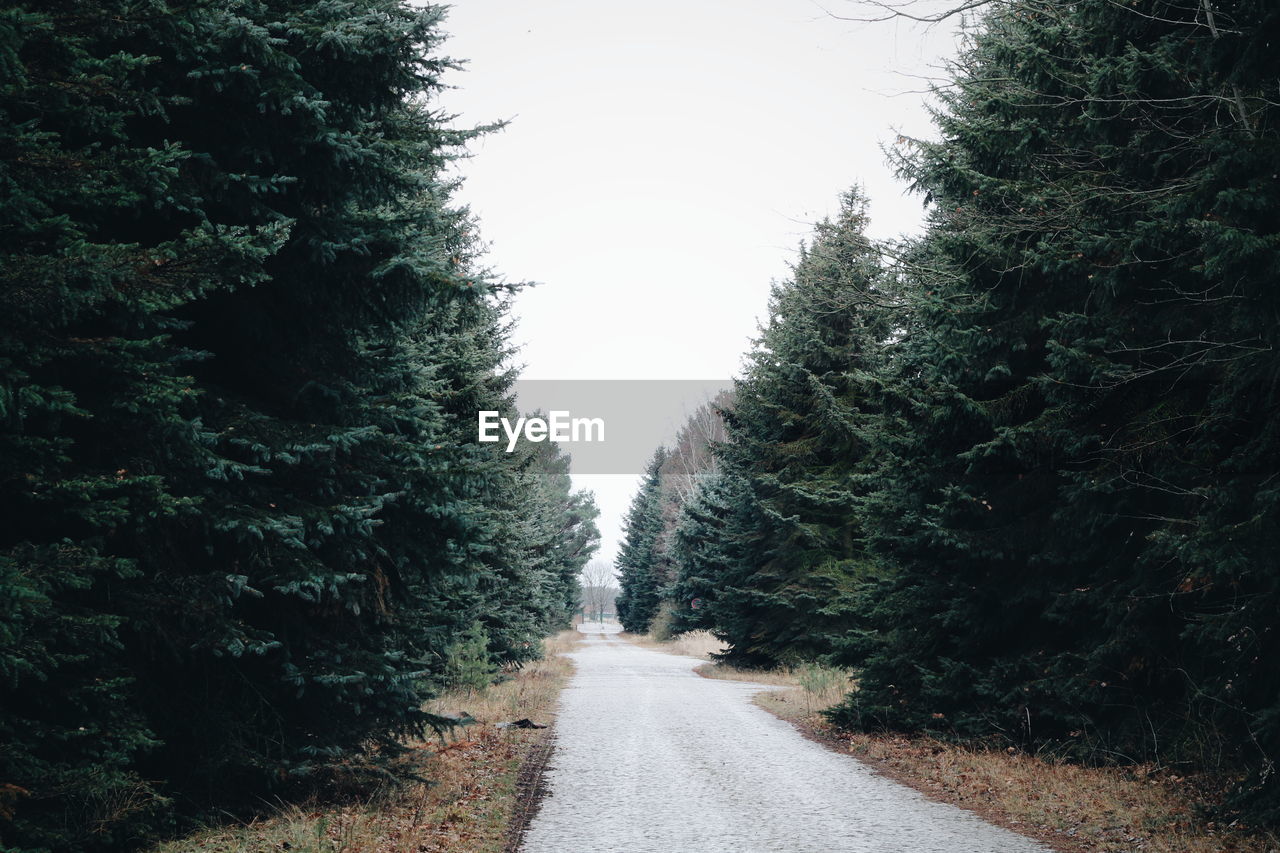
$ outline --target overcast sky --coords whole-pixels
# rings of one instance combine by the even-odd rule
[[[898,134],[930,135],[920,75],[931,75],[954,47],[951,32],[897,23],[859,24],[828,15],[857,13],[847,0],[818,5],[806,0],[538,0],[457,0],[448,14],[446,52],[468,63],[465,71],[450,75],[442,105],[465,125],[510,120],[507,128],[472,144],[460,198],[478,214],[491,266],[509,280],[539,282],[516,299],[520,360],[528,379],[718,379],[735,375],[766,310],[770,282],[787,276],[789,263],[816,220],[835,212],[839,193],[859,182],[870,196],[873,236],[895,236],[919,229],[922,205],[892,174],[880,146],[892,145]],[[578,485],[596,491],[604,540],[600,556],[611,561],[636,477],[583,476]]]

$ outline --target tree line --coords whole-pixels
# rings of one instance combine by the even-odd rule
[[[1280,669],[1280,356],[1280,195],[1277,111],[1280,6],[1262,1],[1049,4],[1009,0],[987,4],[934,94],[935,139],[899,138],[889,152],[900,173],[927,202],[928,227],[918,239],[876,242],[866,236],[866,202],[856,189],[842,196],[839,214],[817,225],[786,280],[775,284],[765,324],[722,416],[727,434],[673,517],[660,513],[665,449],[656,458],[632,506],[619,563],[627,628],[645,631],[660,617],[680,630],[709,627],[728,643],[725,660],[750,667],[819,659],[854,672],[853,688],[829,716],[844,727],[932,733],[1099,762],[1147,762],[1215,771],[1230,787],[1225,807],[1250,822],[1280,823]]]
[[[484,268],[470,213],[451,201],[454,163],[479,130],[457,130],[438,104],[442,75],[458,66],[441,51],[443,8],[383,0],[103,0],[0,3],[0,740],[0,845],[7,850],[84,851],[135,847],[209,814],[237,814],[299,791],[344,791],[385,777],[404,737],[443,722],[421,710],[466,654],[490,668],[537,658],[544,635],[567,624],[578,598],[577,576],[597,542],[591,496],[571,491],[566,460],[552,444],[529,445],[509,454],[475,440],[476,410],[514,415],[507,303],[512,288]]]

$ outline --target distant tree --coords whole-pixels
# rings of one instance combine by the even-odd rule
[[[663,526],[661,511],[660,472],[668,453],[665,448],[659,448],[649,463],[639,490],[634,497],[624,521],[624,537],[615,565],[618,573],[620,589],[616,604],[620,622],[627,632],[642,634],[648,631],[662,599],[662,590],[666,573],[660,543]]]
[[[588,621],[603,622],[607,616],[616,614],[615,603],[619,591],[617,587],[613,568],[604,560],[591,560],[582,571],[581,579],[582,591],[582,608]]]
[[[715,398],[700,406],[690,415],[679,431],[660,472],[662,483],[664,526],[669,531],[673,529],[680,505],[692,496],[700,479],[718,470],[720,462],[714,451],[715,445],[726,440],[723,411],[732,407],[733,391],[725,390],[717,394]]]
[[[668,593],[674,608],[672,631],[677,634],[697,630],[711,630],[723,639],[728,637],[723,627],[733,619],[735,604],[730,594],[722,605],[719,597],[726,590],[734,568],[744,564],[752,545],[749,513],[751,505],[745,482],[741,478],[720,470],[699,479],[695,492],[681,506],[672,546],[672,556],[677,576]],[[739,648],[738,662],[744,662]]]
[[[858,511],[868,447],[862,432],[875,405],[865,377],[878,370],[885,342],[893,336],[898,303],[889,280],[880,272],[879,251],[865,235],[865,198],[856,190],[842,196],[839,216],[818,224],[811,243],[803,248],[791,279],[775,285],[768,322],[749,357],[744,377],[735,383],[732,407],[725,412],[728,441],[715,446],[721,472],[698,497],[686,503],[676,536],[678,626],[709,626],[730,645],[724,656],[740,665],[763,666],[830,654],[836,638],[854,621],[853,593],[872,563],[864,548]],[[696,597],[704,605],[695,613],[691,603]]]

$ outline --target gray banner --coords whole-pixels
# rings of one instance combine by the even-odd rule
[[[713,380],[519,380],[515,385],[518,407],[526,421],[500,423],[496,414],[477,413],[477,436],[492,442],[505,451],[514,442],[553,440],[572,457],[572,473],[577,475],[600,474],[640,474],[658,445],[671,445],[681,427],[699,408],[711,403],[719,394],[732,388],[732,379]]]

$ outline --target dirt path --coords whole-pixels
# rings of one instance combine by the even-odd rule
[[[573,656],[578,670],[560,700],[557,742],[546,778],[546,796],[524,839],[523,853],[647,853],[748,853],[752,851],[808,851],[866,853],[1040,853],[1048,849],[954,807],[932,801],[802,737],[791,726],[750,703],[750,696],[765,686],[705,679],[691,672],[701,661],[643,649],[603,633],[600,626],[586,625],[587,640]]]

